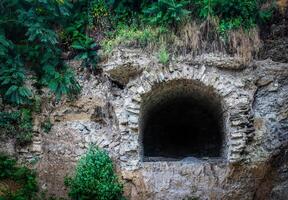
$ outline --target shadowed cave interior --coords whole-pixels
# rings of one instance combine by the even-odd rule
[[[214,158],[221,157],[222,151],[222,139],[223,141],[222,126],[223,122],[222,118],[220,101],[212,89],[197,83],[184,81],[171,83],[167,85],[163,85],[151,92],[144,105],[142,120],[142,137],[144,161],[171,160],[179,160],[188,157],[195,157],[199,158],[208,157]]]

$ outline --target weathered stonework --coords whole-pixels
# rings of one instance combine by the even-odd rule
[[[240,65],[239,60],[215,54],[204,55],[195,59],[188,56],[174,59],[167,67],[158,63],[156,59],[138,50],[123,50],[116,51],[112,57],[102,64],[104,76],[92,78],[87,80],[79,74],[79,80],[83,88],[79,99],[73,102],[67,102],[44,109],[42,118],[49,117],[54,125],[50,133],[46,134],[41,130],[39,125],[35,127],[35,140],[32,145],[24,149],[17,150],[23,160],[30,160],[36,156],[39,160],[35,166],[39,174],[41,188],[59,196],[65,196],[66,192],[63,182],[65,175],[72,172],[76,162],[85,152],[91,143],[96,144],[102,148],[107,149],[115,162],[117,170],[125,185],[125,194],[129,199],[142,200],[168,200],[185,199],[196,197],[203,199],[254,199],[269,171],[271,156],[275,154],[288,140],[288,65],[269,61],[256,61],[248,65]],[[221,100],[223,116],[224,144],[222,157],[216,160],[192,158],[179,161],[143,162],[141,134],[142,115],[148,103],[157,104],[159,99],[155,99],[153,95],[157,92],[161,95],[163,91],[176,91],[177,87],[187,81],[191,84],[190,88],[204,86],[214,91]],[[272,191],[275,197],[284,186],[278,183],[273,190],[273,185],[263,190]],[[77,67],[78,63],[70,62]],[[121,87],[114,82],[120,83]],[[156,89],[161,86],[161,90]]]

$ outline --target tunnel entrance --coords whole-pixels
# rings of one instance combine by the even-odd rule
[[[143,98],[144,100],[141,108],[142,112],[141,123],[141,128],[143,151],[144,161],[160,160],[181,159],[188,157],[195,157],[199,158],[208,157],[212,158],[221,157],[222,153],[223,137],[223,119],[220,98],[215,93],[213,89],[204,85],[199,82],[184,80],[179,80],[159,85]]]

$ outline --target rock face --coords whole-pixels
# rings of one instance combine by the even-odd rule
[[[288,22],[287,24],[288,18],[288,10],[287,8],[283,10],[281,11],[283,12],[275,12],[272,19],[271,20],[270,24],[266,24],[266,26],[262,27],[262,37],[264,40],[264,44],[262,48],[259,53],[260,58],[265,59],[269,58],[273,60],[273,61],[282,62],[288,63]],[[286,1],[281,1],[284,2]],[[286,3],[287,5],[287,0]]]
[[[125,187],[125,194],[129,199],[140,200],[170,200],[195,198],[207,199],[287,199],[287,160],[288,124],[288,65],[267,60],[261,61],[255,61],[248,65],[240,65],[238,59],[212,54],[204,55],[196,59],[188,56],[176,58],[167,66],[162,66],[155,58],[137,50],[127,50],[123,49],[114,54],[109,60],[102,64],[105,77],[97,77],[86,80],[79,75],[79,80],[83,88],[79,99],[73,102],[67,102],[49,109],[49,117],[54,125],[50,133],[46,134],[40,129],[35,130],[35,140],[31,146],[18,151],[20,157],[25,160],[36,156],[40,159],[35,166],[39,176],[41,188],[49,193],[64,197],[67,192],[63,182],[65,176],[72,173],[76,162],[85,152],[91,143],[95,144],[107,150],[114,161],[117,169]],[[222,104],[221,108],[223,116],[223,138],[222,157],[217,159],[205,158],[188,158],[179,160],[143,162],[143,146],[142,139],[144,134],[142,125],[145,120],[145,112],[149,106],[163,103],[166,95],[174,95],[187,81],[210,88],[219,95]],[[186,86],[192,94],[195,88]],[[112,83],[117,82],[122,86]],[[170,93],[164,91],[175,91]]]

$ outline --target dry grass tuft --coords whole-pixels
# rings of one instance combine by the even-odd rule
[[[200,47],[200,40],[201,34],[200,30],[199,25],[196,24],[196,22],[191,22],[193,23],[187,23],[181,27],[180,28],[178,33],[178,37],[177,37],[179,41],[177,46],[181,46],[185,48],[186,49],[199,49]]]
[[[251,61],[253,58],[253,56],[257,54],[261,46],[261,41],[258,28],[253,28],[247,32],[242,29],[230,31],[228,34],[228,41],[227,43],[228,51],[241,59],[243,63],[247,63]]]
[[[226,38],[221,37],[217,29],[218,25],[217,19],[209,19],[204,22],[198,25],[195,21],[187,23],[181,26],[175,34],[166,35],[165,44],[168,44],[171,51],[176,54],[184,54],[191,53],[194,55],[198,55],[204,53],[227,53],[241,59],[244,65],[245,64],[251,61],[258,52],[261,46],[261,42],[258,28],[254,28],[248,31],[244,31],[243,29],[235,30],[228,32]]]
[[[194,21],[188,22],[184,24],[178,28],[176,33],[167,35],[166,39],[166,43],[170,45],[170,49],[173,49],[173,53],[180,54],[192,53],[194,55],[198,55],[205,52],[206,53],[208,52],[223,51],[223,43],[220,39],[220,37],[217,31],[218,21],[210,19],[200,24],[199,24]]]

